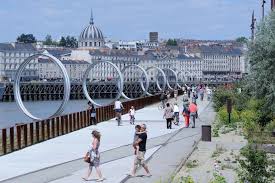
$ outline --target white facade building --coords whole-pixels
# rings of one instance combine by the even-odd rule
[[[17,43],[0,43],[0,77],[10,81],[13,81],[15,78],[15,74],[20,65],[21,64],[22,64],[25,59],[34,54],[38,52],[37,51],[35,47],[31,44]],[[24,80],[34,80],[38,79],[38,63],[36,58],[35,60],[31,61],[26,67],[22,75],[23,78],[24,76]]]

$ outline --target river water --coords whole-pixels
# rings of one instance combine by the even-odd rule
[[[25,123],[32,122],[33,120],[26,116],[17,105],[16,102],[0,102],[0,129],[12,126],[17,123]],[[51,115],[57,110],[61,103],[61,101],[39,101],[35,102],[24,102],[25,107],[34,115],[40,118],[44,119]],[[61,114],[64,114],[82,111],[88,108],[87,101],[88,100],[70,100],[65,108],[64,112]],[[104,100],[94,100],[100,104],[110,102],[110,100],[106,99],[102,99]]]

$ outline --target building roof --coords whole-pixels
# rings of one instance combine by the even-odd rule
[[[5,51],[37,51],[37,50],[33,44],[29,43],[0,43],[0,50]]]
[[[90,20],[89,25],[84,28],[79,37],[79,41],[87,41],[100,40],[104,41],[104,37],[102,32],[98,27],[94,25],[94,21],[92,11],[91,12],[91,16]]]
[[[87,61],[79,60],[61,60],[62,64],[89,64]],[[50,63],[51,62],[50,59],[46,58],[38,58],[38,63]]]
[[[58,58],[62,58],[60,57],[67,54],[69,54],[73,51],[70,49],[66,49],[62,48],[64,49],[46,49],[48,53]]]
[[[241,49],[232,47],[226,47],[219,45],[213,45],[207,46],[203,45],[199,47],[200,52],[204,54],[218,54],[235,55],[242,55],[242,53]]]

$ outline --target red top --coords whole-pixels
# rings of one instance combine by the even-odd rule
[[[193,103],[192,102],[189,106],[189,109],[190,113],[194,113],[197,112],[197,106]]]

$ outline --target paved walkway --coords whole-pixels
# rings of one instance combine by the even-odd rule
[[[143,169],[139,170],[137,174],[139,176],[132,178],[128,177],[122,182],[131,183],[143,183],[166,182],[170,182],[169,179],[174,173],[177,168],[183,160],[187,158],[191,154],[197,143],[200,139],[201,135],[201,130],[200,126],[203,124],[212,122],[214,120],[215,114],[211,106],[206,106],[208,107],[203,108],[199,113],[200,118],[195,129],[184,129],[180,130],[173,136],[169,139],[165,145],[164,145],[157,151],[152,155],[151,159],[148,163],[148,165],[152,175],[150,178],[139,175],[144,175],[145,173]],[[203,121],[200,120],[203,119]]]
[[[165,129],[166,125],[162,117],[162,111],[158,110],[158,105],[153,105],[138,111],[136,117],[138,119],[137,123],[146,123],[148,127],[148,142],[147,147],[148,151],[146,155],[147,158],[152,158],[149,162],[150,169],[152,169],[153,177],[147,179],[138,177],[127,180],[126,173],[129,172],[134,158],[131,144],[133,139],[133,135],[134,131],[133,126],[128,124],[128,115],[123,115],[124,123],[123,127],[117,127],[115,121],[113,120],[99,124],[96,128],[101,131],[103,136],[101,144],[101,154],[102,172],[107,179],[103,182],[121,182],[126,181],[137,182],[154,180],[160,177],[156,171],[160,168],[157,158],[161,158],[164,153],[170,153],[166,150],[178,149],[181,153],[175,153],[176,162],[183,159],[182,154],[187,154],[191,150],[194,143],[194,139],[199,139],[200,135],[200,128],[192,129],[182,129],[175,127],[171,130]],[[0,157],[0,164],[5,166],[0,166],[0,183],[14,182],[43,183],[49,182],[56,183],[75,183],[82,182],[80,177],[85,173],[87,166],[82,160],[82,156],[88,147],[90,139],[90,132],[95,127],[87,127],[87,128],[50,140],[8,155]],[[208,104],[208,102],[199,102],[199,107],[201,112]],[[211,121],[211,117],[207,117],[199,116],[207,121]],[[174,162],[161,162],[169,166],[170,163],[174,164]],[[164,175],[165,167],[163,167],[163,172],[159,175]],[[173,159],[172,153],[169,159]],[[177,147],[183,147],[182,149]]]

